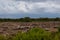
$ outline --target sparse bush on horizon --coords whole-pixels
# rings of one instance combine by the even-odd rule
[[[41,22],[46,21],[60,21],[60,18],[56,17],[57,18],[36,18],[24,17],[25,18],[20,18],[16,19],[18,18],[15,19],[11,18],[13,19],[9,18],[0,18],[0,22],[39,22],[43,21]]]

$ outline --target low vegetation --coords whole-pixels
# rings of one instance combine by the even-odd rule
[[[60,31],[56,32],[51,32],[43,30],[45,29],[39,28],[33,28],[27,32],[18,32],[16,35],[12,36],[4,36],[0,35],[0,40],[60,40]]]
[[[60,21],[60,18],[56,17],[57,18],[35,18],[25,17],[23,18],[14,19],[6,18],[0,18],[0,22],[10,22],[8,21],[12,22],[10,21],[15,22],[39,22],[43,21],[41,22],[46,21]]]

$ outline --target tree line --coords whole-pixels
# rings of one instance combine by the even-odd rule
[[[0,22],[6,22],[10,21],[15,22],[36,22],[47,21],[60,21],[60,18],[56,17],[57,18],[35,18],[25,17],[23,18],[14,19],[6,18],[0,18]]]

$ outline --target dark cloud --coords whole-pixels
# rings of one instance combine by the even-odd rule
[[[17,1],[23,1],[34,2],[45,2],[47,0],[14,0]]]
[[[20,13],[21,15],[21,12],[26,13],[30,13],[28,14],[32,13],[36,14],[37,13],[45,12],[56,13],[60,13],[60,4],[55,4],[58,3],[60,1],[58,0],[13,0],[15,1],[11,0],[0,0],[0,13],[5,13],[9,14],[7,13],[11,14]],[[31,4],[30,1],[31,1],[33,2]],[[52,2],[55,1],[56,3]],[[18,2],[17,3],[17,1],[18,1]],[[45,3],[45,1],[46,1],[46,2]],[[29,2],[28,2],[28,1],[29,1]]]

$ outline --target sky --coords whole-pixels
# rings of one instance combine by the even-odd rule
[[[60,17],[60,0],[0,0],[0,18],[15,18],[28,17],[36,18],[41,17],[50,17],[48,18],[52,17],[50,18],[59,17]]]

